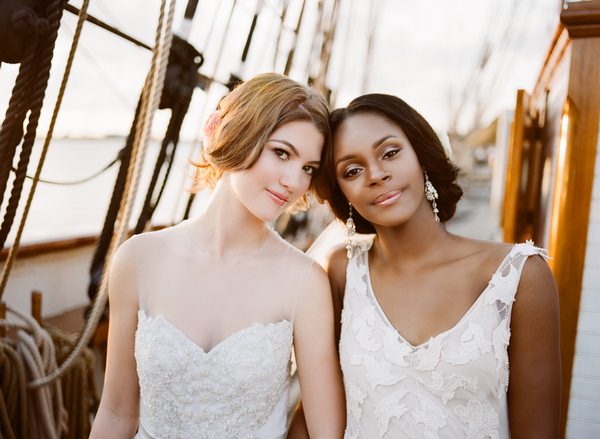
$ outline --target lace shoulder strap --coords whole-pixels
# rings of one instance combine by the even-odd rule
[[[534,255],[538,255],[548,260],[547,250],[535,246],[530,239],[524,243],[515,244],[498,268],[492,277],[490,283],[492,287],[492,300],[488,300],[488,302],[495,300],[502,302],[505,306],[510,307],[515,300],[515,298],[523,268],[528,257]]]
[[[349,259],[353,259],[357,257],[364,257],[368,253],[372,246],[374,241],[375,235],[370,234],[368,235],[354,235],[347,244]]]

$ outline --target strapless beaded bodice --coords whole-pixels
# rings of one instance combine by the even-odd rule
[[[287,320],[269,324],[256,323],[231,335],[208,351],[198,346],[181,331],[162,316],[150,316],[140,309],[135,340],[135,353],[140,389],[140,426],[137,438],[183,439],[188,438],[249,438],[266,439],[283,438],[285,434],[288,399],[289,370],[292,345],[292,323]]]

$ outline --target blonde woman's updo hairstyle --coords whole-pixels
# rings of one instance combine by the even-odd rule
[[[193,163],[196,168],[193,184],[189,191],[196,192],[203,188],[213,188],[224,172],[247,170],[255,164],[271,134],[282,125],[295,121],[307,121],[313,123],[325,140],[323,152],[331,147],[331,135],[328,106],[324,97],[317,92],[285,76],[274,73],[266,73],[257,76],[239,85],[221,100],[217,113],[217,120],[209,122],[213,125],[210,141],[206,143],[198,161]]]

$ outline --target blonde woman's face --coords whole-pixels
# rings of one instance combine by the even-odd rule
[[[249,169],[231,174],[231,186],[243,205],[254,215],[264,221],[272,221],[283,211],[305,194],[309,187],[313,176],[319,167],[321,154],[324,142],[324,137],[312,123],[307,121],[294,121],[283,125],[272,133],[256,163]]]

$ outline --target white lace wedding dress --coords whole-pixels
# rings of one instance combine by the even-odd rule
[[[515,245],[503,261],[478,299],[455,326],[418,346],[411,345],[392,326],[377,301],[371,285],[368,262],[368,253],[372,240],[359,245],[348,264],[340,343],[340,355],[347,401],[347,426],[345,438],[425,438],[504,439],[510,436],[508,423],[507,394],[509,375],[508,346],[510,338],[510,315],[523,266],[528,256],[538,254],[544,256],[543,251],[528,243]]]
[[[303,276],[303,269],[314,262],[277,236],[268,244],[273,252],[260,253],[211,265],[212,258],[199,255],[201,250],[191,248],[185,223],[175,227],[134,237],[139,305],[137,329],[135,335],[135,355],[140,393],[140,420],[136,439],[283,439],[286,433],[289,398],[294,306],[301,291],[298,276]]]
[[[140,425],[136,439],[229,438],[276,439],[285,438],[288,402],[289,369],[292,339],[291,323],[287,320],[269,324],[256,324],[233,334],[207,352],[198,346],[162,316],[149,316],[140,310],[135,346],[135,353],[140,386]]]

